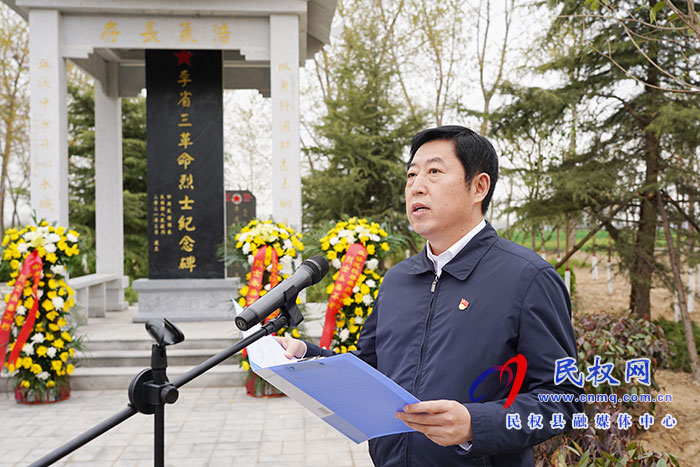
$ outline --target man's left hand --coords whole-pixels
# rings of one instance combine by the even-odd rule
[[[409,427],[421,432],[434,442],[442,446],[459,445],[471,440],[472,434],[471,416],[467,408],[455,400],[435,400],[406,405],[403,412],[396,412],[395,416]]]

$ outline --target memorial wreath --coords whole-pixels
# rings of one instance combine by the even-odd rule
[[[256,220],[251,221],[237,232],[233,239],[235,246],[228,254],[228,261],[250,267],[250,271],[246,275],[246,282],[238,291],[237,303],[244,308],[251,305],[260,297],[264,295],[273,287],[290,276],[294,272],[295,260],[300,259],[304,247],[301,234],[282,223],[275,223],[270,220]],[[276,394],[266,382],[250,371],[250,365],[246,354],[245,349],[240,355],[240,366],[249,372],[246,383],[249,394],[257,396],[268,396]],[[301,336],[296,328],[291,329],[283,328],[275,334],[282,335],[287,333],[296,338]],[[266,321],[275,317],[278,312],[274,312]]]
[[[387,256],[391,249],[390,244],[394,239],[378,224],[363,218],[352,217],[345,221],[339,222],[327,232],[325,236],[320,238],[321,248],[328,259],[332,268],[337,270],[332,277],[334,282],[328,285],[326,292],[330,295],[320,346],[338,353],[345,353],[356,349],[357,341],[364,322],[371,313],[384,273],[381,260]]]
[[[74,304],[74,292],[67,284],[67,263],[79,254],[77,232],[60,227],[54,227],[43,221],[39,225],[7,230],[2,242],[4,250],[0,266],[9,273],[10,280],[6,284],[13,289],[3,297],[6,305],[0,324],[0,357],[14,381],[16,400],[26,403],[43,403],[66,399],[70,393],[69,376],[73,373],[75,352],[81,348],[81,339],[75,336],[75,325],[69,313]]]

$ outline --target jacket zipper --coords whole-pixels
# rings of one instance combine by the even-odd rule
[[[421,346],[418,365],[418,369],[414,383],[412,392],[415,394],[415,392],[421,379],[421,374],[425,350],[427,343],[427,335],[433,315],[433,307],[436,289],[439,277],[436,273],[430,288],[431,295],[429,307],[429,313],[426,321],[423,340]],[[410,466],[411,439],[410,432],[407,438],[406,461],[406,465]]]

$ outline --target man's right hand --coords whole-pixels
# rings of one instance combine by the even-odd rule
[[[275,336],[275,338],[278,342],[285,350],[284,354],[286,358],[290,359],[293,358],[302,358],[306,353],[307,349],[306,345],[303,341],[289,337],[285,336],[283,337]]]

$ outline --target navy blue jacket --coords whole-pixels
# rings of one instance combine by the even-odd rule
[[[551,414],[562,413],[568,430],[572,414],[582,410],[582,403],[538,403],[537,393],[581,393],[580,389],[571,384],[554,385],[555,360],[566,357],[576,358],[576,344],[571,321],[571,305],[565,285],[553,267],[529,249],[500,238],[488,223],[443,269],[441,276],[436,280],[433,266],[425,251],[401,262],[387,272],[373,309],[362,330],[356,354],[421,400],[449,399],[463,403],[472,415],[472,449],[467,453],[457,447],[441,447],[417,432],[392,435],[370,440],[370,454],[376,466],[465,466],[469,465],[520,466],[534,465],[532,446],[564,431],[550,427]],[[490,375],[478,387],[473,396],[480,402],[472,402],[469,393],[471,385],[488,368],[504,364],[518,353],[527,358],[527,370],[523,384],[512,406],[503,408],[511,387],[500,383],[498,373]],[[507,413],[519,413],[522,428],[507,430],[506,424]],[[529,413],[543,414],[542,429],[529,429],[528,422]],[[314,345],[308,345],[307,356],[330,353]]]

